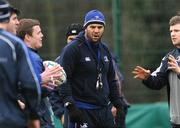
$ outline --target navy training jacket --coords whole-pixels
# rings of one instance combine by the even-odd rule
[[[99,44],[100,54],[100,66],[102,69],[102,78],[103,88],[99,90],[96,89],[97,75],[98,74],[97,67],[98,58],[96,54],[94,52],[88,45],[88,43],[84,36],[84,35],[83,31],[74,41],[69,44],[64,48],[62,53],[57,61],[64,69],[67,75],[67,82],[64,84],[60,86],[60,94],[63,98],[64,99],[64,103],[77,101],[83,102],[99,106],[107,106],[109,102],[110,101],[116,104],[120,104],[120,100],[119,102],[120,96],[117,87],[117,83],[115,77],[115,71],[113,66],[111,54],[110,54],[108,49],[104,44],[100,42]]]
[[[48,101],[47,97],[50,93],[51,91],[44,87],[40,87],[42,88],[42,92],[41,99],[42,99],[39,107],[38,113],[40,117],[41,128],[42,127],[54,128],[54,126],[52,126],[51,115],[48,107],[51,107],[47,105],[49,101]],[[36,50],[29,48],[29,51],[30,55],[34,61],[34,65],[39,78],[40,83],[42,82],[41,77],[41,73],[44,72],[45,69],[43,65],[43,61],[39,55],[38,54]]]
[[[0,89],[0,128],[23,128],[27,126],[27,116],[20,108],[17,101],[19,86],[21,89],[26,101],[28,112],[29,110],[32,115],[28,115],[31,116],[37,114],[37,110],[40,102],[41,91],[39,83],[37,76],[34,71],[34,67],[32,65],[27,48],[21,40],[15,36],[8,32],[1,29],[0,30],[0,82],[1,80]]]

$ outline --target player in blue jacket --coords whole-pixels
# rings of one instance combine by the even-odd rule
[[[148,87],[155,90],[158,90],[164,87],[165,86],[167,86],[168,94],[168,99],[170,110],[170,116],[172,127],[173,128],[180,128],[180,99],[179,101],[180,95],[180,15],[176,15],[171,18],[169,22],[170,28],[170,34],[172,42],[172,43],[175,47],[175,49],[170,52],[163,58],[159,67],[152,73],[150,73],[150,70],[147,70],[139,66],[135,67],[134,71],[132,72],[135,74],[134,78],[136,78],[144,81],[142,82]]]
[[[96,10],[91,10],[86,14],[84,22],[84,31],[79,34],[78,37],[65,47],[60,57],[57,61],[64,69],[67,75],[67,82],[60,87],[60,94],[64,100],[64,106],[66,107],[69,118],[68,122],[65,122],[65,128],[77,127],[102,128],[106,127],[111,128],[115,127],[114,119],[112,114],[111,109],[108,103],[111,101],[116,108],[120,109],[121,104],[120,97],[117,87],[115,76],[115,71],[113,66],[112,59],[111,55],[107,47],[102,43],[101,38],[103,34],[105,27],[105,20],[104,16],[100,11]]]
[[[11,10],[8,3],[5,1],[0,0],[0,55],[0,78],[1,82],[0,87],[0,108],[1,106],[0,113],[0,127],[3,128],[23,128],[27,127],[27,120],[28,118],[26,114],[21,109],[17,101],[18,89],[20,86],[22,89],[22,94],[24,95],[27,105],[26,109],[29,111],[28,116],[31,117],[37,116],[37,112],[38,108],[41,98],[41,90],[37,76],[34,71],[34,67],[32,65],[27,48],[21,40],[12,34],[6,31],[9,26],[8,22],[10,16]]]
[[[42,39],[43,35],[41,31],[40,23],[38,20],[32,19],[21,19],[17,30],[17,34],[20,38],[24,40],[25,44],[27,45],[29,49],[30,55],[34,61],[35,62],[34,65],[36,67],[36,71],[39,76],[39,80],[42,86],[42,100],[40,106],[39,113],[40,119],[40,123],[42,128],[54,128],[51,118],[50,112],[48,108],[49,106],[48,96],[51,91],[51,90],[47,89],[49,88],[49,82],[53,82],[51,78],[59,80],[57,79],[59,79],[61,75],[60,72],[62,68],[58,65],[52,68],[45,68],[43,64],[43,61],[37,52],[38,49],[42,47]],[[38,125],[39,119],[32,119],[32,125]]]

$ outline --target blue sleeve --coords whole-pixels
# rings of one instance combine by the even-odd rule
[[[31,60],[33,64],[33,67],[37,75],[39,82],[40,84],[42,80],[40,75],[44,70],[44,68],[42,60],[39,56],[40,55],[38,55],[32,51],[30,50],[29,52]]]
[[[27,107],[29,111],[31,116],[37,116],[37,111],[40,103],[41,97],[41,87],[38,80],[38,74],[34,71],[33,62],[30,57],[27,49],[25,45],[22,44],[17,47],[17,60],[18,73],[19,85],[22,89],[23,91],[23,95],[25,99]]]
[[[41,84],[42,82],[41,73],[43,73],[45,69],[43,65],[43,62],[39,55],[35,52],[34,51],[30,51],[30,55],[32,59],[34,68],[36,73],[38,74],[39,83]],[[46,97],[52,92],[49,90],[45,87],[41,86],[42,88],[42,98]]]

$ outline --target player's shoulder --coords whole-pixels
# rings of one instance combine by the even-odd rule
[[[23,47],[25,46],[24,42],[19,38],[15,35],[7,31],[3,30],[1,30],[0,34],[0,38],[6,42],[12,45],[19,45]]]
[[[1,30],[1,36],[2,36],[13,42],[22,42],[22,40],[15,35],[7,31],[3,30],[2,32]]]

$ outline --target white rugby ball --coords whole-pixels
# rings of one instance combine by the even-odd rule
[[[60,73],[61,74],[62,74],[60,78],[59,78],[57,82],[56,80],[56,84],[60,85],[66,82],[66,79],[67,77],[65,72],[63,68]],[[45,65],[49,68],[51,68],[55,66],[56,65],[57,65],[59,64],[53,61],[47,60],[45,61],[43,61],[43,65],[45,66]]]

